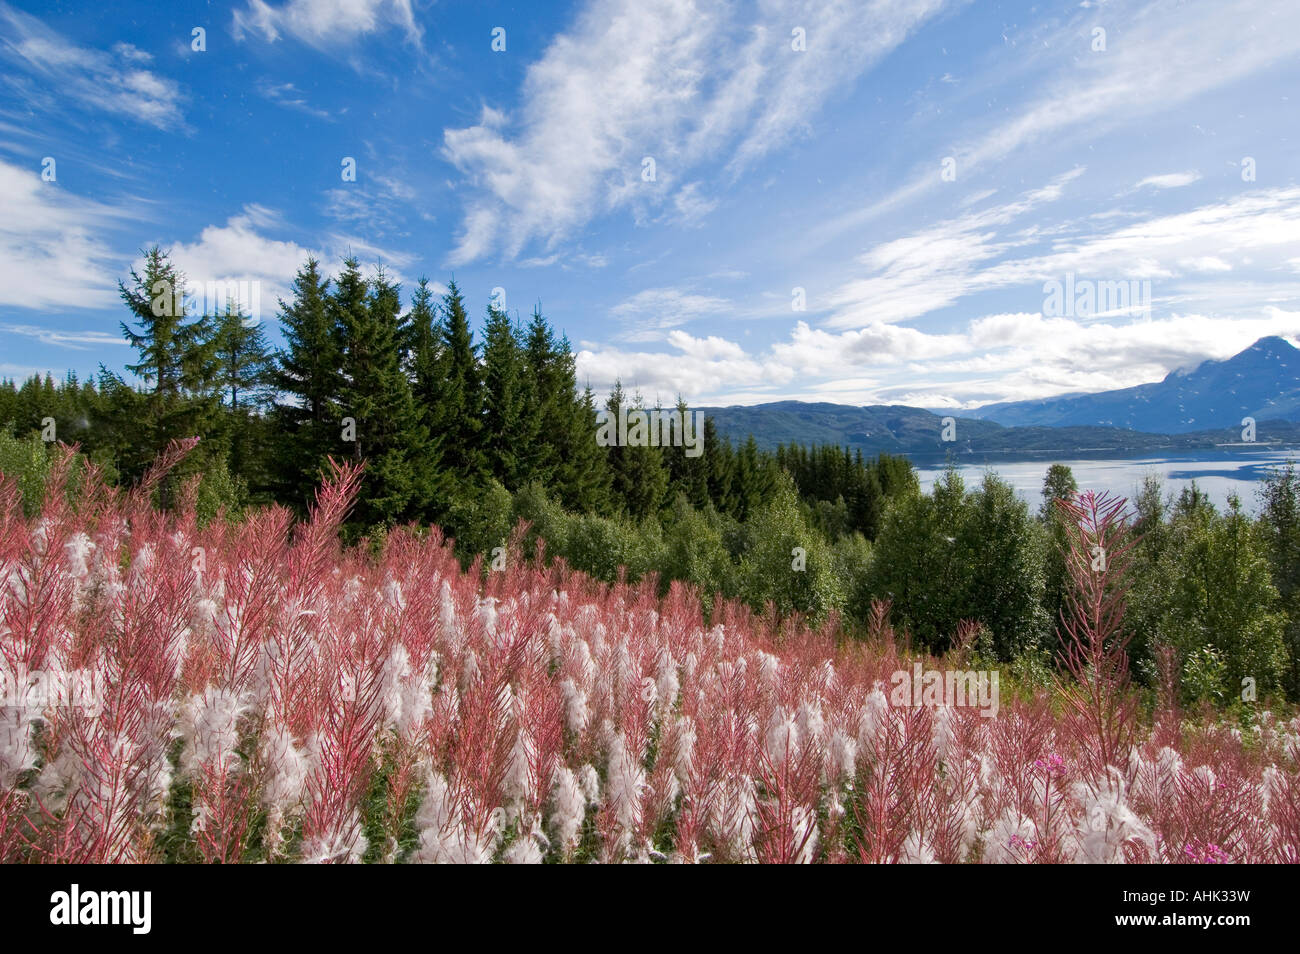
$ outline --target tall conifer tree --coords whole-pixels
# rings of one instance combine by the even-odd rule
[[[231,300],[215,322],[212,353],[214,382],[219,398],[227,409],[224,418],[229,454],[229,467],[232,474],[243,478],[260,492],[265,492],[270,482],[267,466],[270,462],[266,421],[260,412],[270,398],[269,384],[273,366],[260,324],[245,318],[237,302]]]
[[[532,440],[537,430],[533,409],[525,407],[529,393],[524,360],[512,323],[505,312],[490,305],[484,329],[482,374],[483,390],[483,449],[491,474],[510,490],[517,490],[527,478],[526,463]]]
[[[126,365],[126,370],[144,380],[146,396],[142,403],[143,419],[119,423],[141,432],[141,439],[133,442],[135,453],[127,462],[128,471],[139,473],[174,439],[205,435],[215,423],[216,404],[212,389],[212,325],[206,318],[190,319],[185,310],[186,277],[157,245],[145,251],[143,271],[130,270],[130,284],[119,281],[119,293],[134,317],[134,324],[121,323],[123,334],[139,355],[139,362]],[[215,450],[208,446],[182,463],[163,486],[163,502],[168,503],[176,483],[195,471]]]
[[[420,454],[420,429],[416,420],[409,383],[401,366],[399,334],[400,291],[380,266],[372,282],[364,280],[355,257],[347,259],[329,303],[343,332],[342,388],[339,403],[344,419],[352,418],[356,428],[341,431],[342,439],[352,438],[351,455],[367,464],[357,508],[357,517],[363,524],[390,523],[409,517],[415,487],[412,459]]]
[[[483,425],[483,409],[482,386],[473,338],[461,293],[453,278],[443,299],[443,345],[440,357],[442,371],[438,376],[441,392],[438,402],[439,432],[444,438],[444,465],[460,483],[475,483],[485,475],[485,465],[481,448]]]
[[[445,385],[442,377],[446,369],[443,358],[445,328],[433,302],[433,292],[427,279],[421,278],[412,297],[412,307],[407,317],[406,332],[409,351],[408,367],[416,416],[422,430],[424,441],[421,453],[412,461],[415,468],[415,506],[418,513],[429,519],[436,519],[443,513],[451,487],[443,462],[444,437],[440,407]]]
[[[276,390],[290,399],[276,405],[276,417],[288,439],[280,450],[278,466],[282,482],[295,506],[305,508],[311,500],[327,455],[341,456],[343,448],[338,444],[339,420],[338,402],[341,390],[342,335],[329,301],[329,280],[321,275],[318,260],[310,257],[294,278],[292,302],[280,301],[280,326],[287,346],[276,353],[277,366],[270,377]]]

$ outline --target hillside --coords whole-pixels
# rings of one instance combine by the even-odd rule
[[[714,419],[720,433],[740,442],[752,435],[761,448],[772,449],[781,444],[838,444],[871,453],[885,452],[918,455],[1005,455],[1070,452],[1122,453],[1202,448],[1241,441],[1241,420],[1248,415],[1256,419],[1258,443],[1293,443],[1300,439],[1300,350],[1281,337],[1265,337],[1230,359],[1204,362],[1189,371],[1173,371],[1162,381],[1114,391],[1062,396],[1043,400],[999,403],[961,412],[938,412],[902,405],[854,406],[784,400],[760,405],[702,408]],[[957,419],[956,442],[941,441],[942,418],[949,415]]]
[[[1228,427],[1175,434],[1142,432],[1125,428],[1098,426],[1037,426],[1007,427],[993,421],[955,415],[956,441],[941,441],[943,414],[901,405],[854,406],[784,401],[758,405],[700,408],[714,420],[720,434],[740,443],[752,435],[760,448],[770,450],[782,444],[811,444],[831,443],[872,454],[883,452],[921,456],[966,456],[1074,453],[1121,453],[1193,449],[1240,441],[1240,427]],[[1260,444],[1300,442],[1300,423],[1261,419],[1257,426],[1257,439]]]
[[[1065,395],[1048,399],[991,404],[966,413],[971,416],[1010,426],[1032,425],[1053,426],[1111,426],[1155,433],[1176,434],[1225,427],[1239,427],[1242,418],[1300,420],[1300,350],[1281,337],[1265,337],[1231,358],[1220,361],[1206,361],[1190,371],[1174,370],[1161,381],[1101,393]]]

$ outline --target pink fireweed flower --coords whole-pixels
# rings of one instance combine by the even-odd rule
[[[1202,864],[1224,864],[1230,862],[1227,854],[1219,845],[1212,843],[1203,843],[1195,839],[1184,847],[1184,854],[1195,863]]]
[[[1046,759],[1038,759],[1033,762],[1034,766],[1039,769],[1047,772],[1049,776],[1056,776],[1064,774],[1066,767],[1065,760],[1059,754],[1053,753]]]

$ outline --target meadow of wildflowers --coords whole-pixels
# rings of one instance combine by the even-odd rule
[[[356,491],[358,470],[342,468],[322,488],[311,520],[296,525],[282,508],[200,526],[187,499],[163,513],[149,503],[165,461],[132,493],[106,487],[89,468],[69,495],[70,466],[57,467],[42,514],[26,519],[13,482],[0,481],[0,668],[17,688],[0,711],[0,860],[11,862],[940,862],[1296,862],[1300,853],[1300,719],[1285,721],[1260,711],[1249,726],[1184,719],[1172,706],[1139,707],[1114,665],[1123,656],[1078,625],[1063,679],[1053,691],[1005,692],[995,715],[968,705],[894,705],[891,683],[917,663],[878,612],[870,640],[840,644],[833,627],[767,620],[737,605],[719,603],[707,625],[694,594],[676,584],[660,599],[652,582],[608,587],[541,559],[510,558],[502,571],[463,570],[438,532],[393,531],[379,549],[341,549],[336,531]],[[82,673],[94,699],[23,696],[28,673]],[[1079,593],[1105,617],[1110,592]]]

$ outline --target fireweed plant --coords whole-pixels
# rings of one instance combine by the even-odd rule
[[[166,512],[152,504],[162,477],[194,444],[176,443],[132,492],[111,488],[88,466],[72,488],[72,452],[56,463],[41,513],[25,518],[15,482],[0,480],[0,665],[6,673],[90,672],[102,690],[94,706],[20,694],[0,708],[0,860],[11,862],[706,862],[1294,862],[1300,860],[1300,724],[1260,712],[1250,728],[1185,722],[1173,709],[1175,693],[1146,719],[1127,681],[1123,620],[1128,525],[1123,501],[1085,495],[1067,504],[1070,582],[1061,677],[1055,689],[1005,699],[992,719],[970,706],[892,704],[890,677],[917,661],[878,605],[867,641],[843,643],[831,622],[816,628],[719,600],[707,625],[696,594],[676,583],[659,599],[654,580],[604,586],[543,557],[521,561],[522,529],[502,570],[462,569],[438,530],[398,529],[375,547],[342,548],[337,532],[358,490],[360,468],[337,465],[319,491],[310,518],[297,526],[280,507],[200,524],[192,482]],[[973,624],[957,639],[963,664]]]

